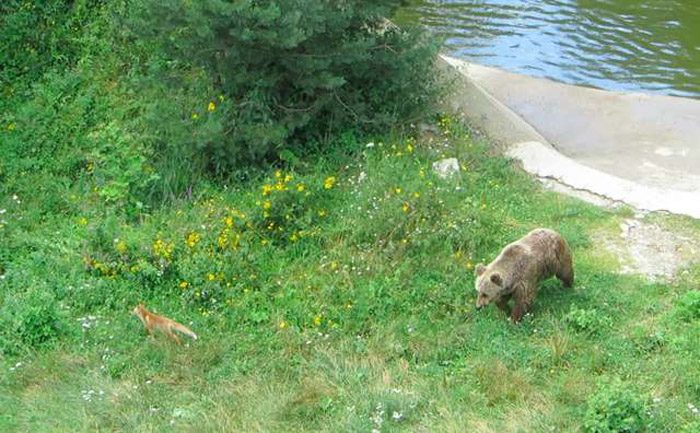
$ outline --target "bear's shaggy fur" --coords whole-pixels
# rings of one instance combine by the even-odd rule
[[[532,231],[522,238],[506,246],[495,260],[487,266],[480,264],[476,266],[476,280],[475,285],[478,292],[477,309],[493,303],[508,314],[510,310],[508,303],[511,298],[515,301],[511,314],[511,318],[514,323],[518,322],[531,306],[537,293],[538,283],[555,275],[568,288],[572,287],[574,282],[574,274],[571,250],[564,238],[555,231],[544,228],[539,228]]]

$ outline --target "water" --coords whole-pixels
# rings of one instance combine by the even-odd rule
[[[700,0],[423,0],[414,0],[398,14],[397,22],[420,22],[445,38],[445,52],[450,55],[485,65],[573,84],[591,86],[611,90],[637,91],[700,98]]]

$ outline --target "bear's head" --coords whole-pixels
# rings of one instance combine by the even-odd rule
[[[477,310],[489,304],[498,300],[502,296],[505,291],[503,278],[501,274],[496,271],[489,271],[487,267],[482,264],[478,264],[475,269],[476,278],[475,283],[475,287],[478,293],[476,304]]]

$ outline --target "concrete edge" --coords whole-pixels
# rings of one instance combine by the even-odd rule
[[[539,142],[522,142],[512,146],[506,153],[510,157],[519,160],[526,171],[539,177],[554,179],[573,188],[594,193],[608,198],[615,201],[620,201],[636,208],[651,211],[665,211],[700,218],[700,195],[690,192],[658,189],[638,184],[586,166],[574,160]]]
[[[514,143],[529,141],[537,141],[551,146],[545,138],[534,128],[478,84],[471,80],[462,72],[468,65],[456,59],[439,54],[437,65],[440,71],[445,75],[448,80],[453,81],[454,87],[447,101],[448,109],[456,113],[463,113],[469,117],[470,123],[487,133],[490,138],[494,140],[505,149]]]
[[[576,190],[588,192],[607,199],[624,203],[638,209],[650,211],[665,211],[700,219],[700,193],[672,190],[664,190],[643,185],[589,167],[562,154],[535,129],[482,87],[468,78],[463,71],[469,67],[468,63],[440,54],[437,67],[450,78],[456,79],[455,88],[448,101],[449,109],[456,113],[461,113],[469,117],[470,122],[483,131],[498,144],[506,155],[519,161],[525,171],[540,178],[552,179]]]

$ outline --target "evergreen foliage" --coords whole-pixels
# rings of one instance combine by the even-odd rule
[[[260,162],[291,147],[299,149],[349,129],[365,132],[384,130],[421,112],[436,93],[432,70],[437,45],[415,28],[399,29],[386,20],[401,3],[396,0],[357,0],[353,1],[299,0],[234,1],[214,0],[187,2],[176,0],[146,0],[131,25],[136,34],[157,42],[167,55],[169,62],[203,69],[219,95],[207,111],[224,110],[221,120],[209,125],[207,136],[193,144],[198,155],[205,154],[210,168],[219,173],[231,169],[241,162]]]

